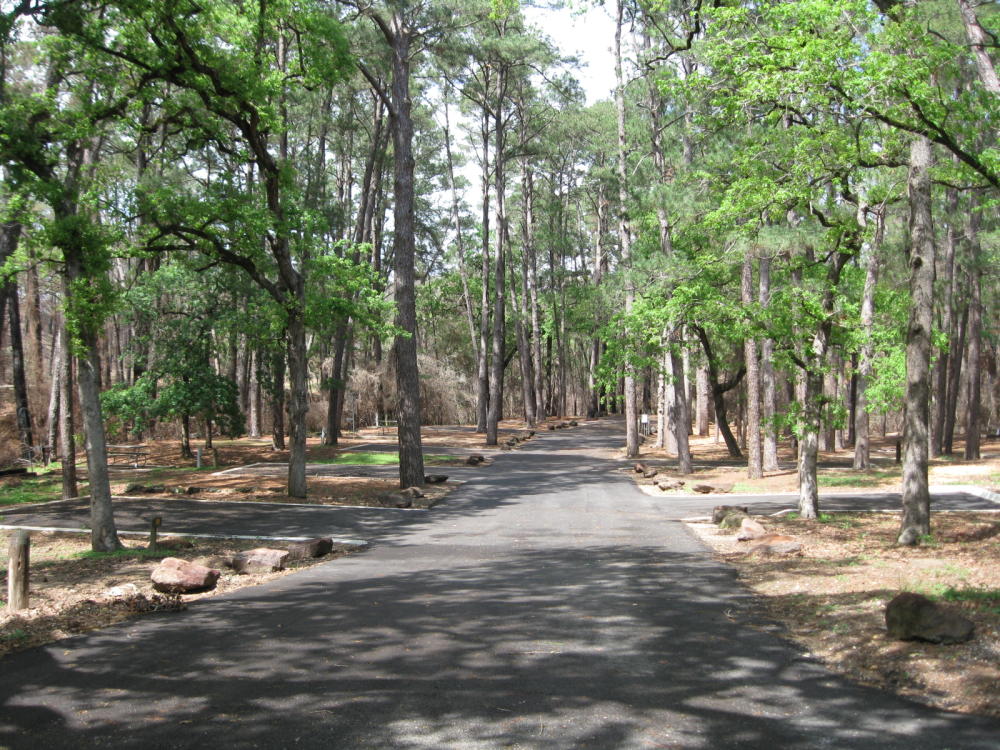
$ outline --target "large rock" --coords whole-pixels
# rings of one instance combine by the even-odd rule
[[[648,471],[648,467],[644,464],[638,461],[633,467],[635,473],[643,474]]]
[[[704,483],[700,483],[692,486],[692,490],[698,493],[705,494],[725,494],[730,492],[734,488],[734,483],[728,483],[723,482],[714,484]]]
[[[255,574],[268,573],[283,570],[285,563],[289,557],[289,551],[265,548],[257,548],[237,553],[233,559],[233,570],[239,574]]]
[[[400,490],[398,494],[404,497],[416,499],[417,498],[423,498],[424,494],[418,487],[412,486]]]
[[[151,577],[154,589],[163,593],[190,593],[214,589],[221,574],[218,570],[177,558],[169,557],[163,559],[153,571]]]
[[[313,558],[321,557],[331,552],[333,547],[332,539],[328,538],[318,538],[309,540],[291,543],[288,547],[288,556],[287,561],[299,560]]]
[[[407,508],[411,508],[413,504],[413,498],[405,495],[398,491],[394,492],[380,494],[377,499],[379,504],[384,507]]]
[[[434,474],[430,475],[425,475],[424,480],[426,484],[437,484],[446,482],[448,479],[448,475]]]
[[[741,519],[740,529],[736,537],[737,541],[748,541],[757,539],[763,537],[768,533],[763,525],[748,517]]]
[[[713,508],[712,517],[712,523],[718,524],[727,516],[733,513],[740,513],[745,516],[750,514],[748,506],[719,505]]]
[[[654,468],[651,468],[643,473],[643,478],[648,479],[652,479],[658,474],[658,470]]]
[[[678,490],[683,489],[685,484],[684,480],[680,480],[667,478],[668,479],[661,479],[657,484],[658,488],[663,491]]]
[[[472,466],[477,466],[481,464],[485,461],[485,457],[480,454],[471,454],[466,460],[466,464]]]
[[[888,603],[885,614],[886,624],[889,637],[899,640],[918,640],[943,644],[961,643],[971,639],[974,632],[974,624],[952,608],[941,605],[920,594],[905,592],[898,595]]]
[[[723,529],[739,529],[744,521],[748,516],[740,511],[733,511],[724,517],[718,524],[719,527]]]

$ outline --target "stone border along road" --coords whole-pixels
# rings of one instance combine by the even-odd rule
[[[6,657],[0,682],[0,748],[42,748],[455,748],[608,748],[837,748],[893,750],[994,749],[1000,721],[940,711],[838,678],[784,639],[756,615],[755,600],[682,524],[668,518],[669,499],[645,496],[618,470],[621,462],[593,457],[621,443],[621,422],[610,421],[544,436],[523,449],[500,456],[493,470],[465,484],[430,513],[395,514],[405,524],[385,529],[371,549],[264,584],[192,604],[187,611],[137,618],[106,629]],[[702,498],[705,510],[720,499]]]

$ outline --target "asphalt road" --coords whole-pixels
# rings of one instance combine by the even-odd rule
[[[591,426],[545,435],[519,451],[500,456],[491,471],[461,487],[444,505],[379,535],[372,549],[254,588],[194,604],[187,612],[150,616],[0,661],[0,748],[120,747],[401,748],[893,748],[899,749],[996,748],[1000,722],[938,711],[836,678],[754,617],[751,597],[669,513],[664,500],[639,493],[624,474],[609,469],[606,446],[621,442],[615,426]]]

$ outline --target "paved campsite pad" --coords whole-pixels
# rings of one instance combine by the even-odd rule
[[[447,503],[396,534],[384,534],[374,550],[191,607],[187,612],[137,620],[72,641],[6,658],[0,689],[0,747],[201,747],[530,748],[775,748],[993,749],[1000,726],[996,720],[945,713],[840,679],[776,636],[754,614],[754,600],[681,524],[668,522],[666,499],[643,495],[609,462],[598,464],[591,456],[621,442],[621,424],[612,424],[547,435],[537,446],[498,457],[494,470],[456,490]],[[701,497],[702,511],[719,500]]]
[[[389,508],[362,508],[274,503],[193,500],[182,498],[170,499],[151,497],[136,498],[116,497],[113,501],[116,524],[120,531],[148,532],[152,517],[162,517],[161,535],[198,535],[298,539],[323,536],[366,541],[381,535],[403,531],[407,526],[420,520],[426,511]],[[89,529],[89,502],[86,498],[29,506],[13,506],[0,511],[0,525],[7,527],[29,527],[49,529]]]

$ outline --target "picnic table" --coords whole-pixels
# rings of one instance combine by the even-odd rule
[[[107,452],[109,465],[121,465],[125,464],[130,465],[135,468],[145,464],[149,456],[148,446],[144,444],[138,445],[107,445]]]

